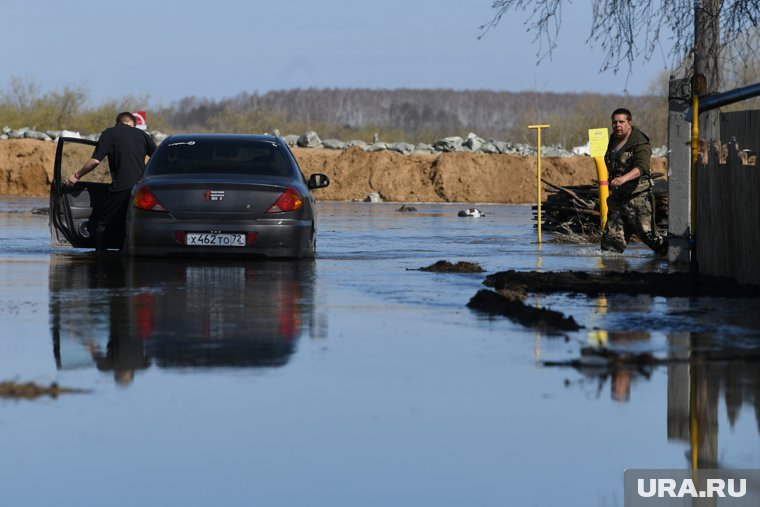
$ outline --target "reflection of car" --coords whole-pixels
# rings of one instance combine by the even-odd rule
[[[275,257],[311,257],[315,251],[314,200],[309,190],[328,186],[330,180],[323,174],[313,174],[307,182],[283,139],[271,136],[200,134],[172,136],[163,142],[148,163],[143,177],[133,190],[133,203],[127,218],[126,252],[133,255],[209,254],[260,255]],[[75,247],[93,245],[86,224],[102,199],[101,192],[107,188],[105,183],[79,182],[70,191],[62,186],[63,147],[59,145],[51,197],[51,231],[54,243],[62,237]],[[63,139],[64,144],[75,140]]]
[[[162,368],[232,367],[238,368],[283,366],[287,363],[303,333],[315,333],[315,290],[314,263],[306,261],[271,261],[184,259],[147,259],[112,256],[101,259],[58,253],[51,256],[49,280],[51,327],[56,363],[59,369],[71,369],[96,367],[100,370],[118,372],[142,370],[152,365]]]

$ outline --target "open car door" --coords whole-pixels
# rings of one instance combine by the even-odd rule
[[[91,158],[96,142],[84,139],[61,137],[58,142],[54,166],[53,180],[50,190],[50,228],[51,242],[53,246],[71,246],[77,248],[95,248],[96,244],[94,223],[98,213],[106,199],[111,178],[107,159],[102,161],[97,168],[86,175],[72,187],[67,187],[63,184],[71,174],[78,170]],[[117,247],[121,245],[108,245]]]

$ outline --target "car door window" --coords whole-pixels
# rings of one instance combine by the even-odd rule
[[[61,182],[65,181],[69,176],[80,169],[85,162],[91,158],[94,149],[93,145],[70,142],[64,143],[61,161]],[[92,171],[82,177],[80,181],[85,182],[111,184],[111,176],[107,157]]]

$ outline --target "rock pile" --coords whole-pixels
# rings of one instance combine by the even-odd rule
[[[32,139],[57,142],[60,137],[66,137],[91,140],[96,141],[99,139],[100,133],[83,135],[78,132],[66,130],[59,130],[39,131],[28,127],[24,127],[17,129],[11,129],[6,126],[0,131],[0,140],[15,139]],[[147,131],[157,145],[169,136],[168,135],[158,131]]]
[[[448,137],[434,141],[430,144],[422,143],[415,145],[403,142],[388,143],[382,142],[375,136],[372,143],[359,140],[344,141],[333,139],[321,140],[316,132],[309,131],[300,136],[294,135],[287,135],[282,138],[291,147],[334,149],[340,150],[356,146],[367,152],[390,151],[407,155],[415,153],[460,152],[521,155],[526,156],[534,156],[537,152],[536,147],[524,144],[516,144],[492,139],[486,140],[470,132],[466,138],[455,136]],[[566,157],[573,156],[574,152],[566,150],[561,144],[542,147],[542,155],[552,157]]]
[[[534,156],[537,152],[535,147],[524,144],[516,144],[492,139],[486,140],[471,132],[466,138],[452,136],[437,140],[430,144],[423,143],[413,144],[402,142],[389,143],[380,141],[377,137],[370,143],[360,140],[343,141],[336,139],[321,140],[316,131],[308,131],[301,135],[286,135],[281,137],[290,147],[315,148],[341,150],[357,146],[367,152],[391,151],[407,155],[416,153],[457,152],[503,154]],[[64,130],[40,131],[27,127],[13,130],[6,126],[0,132],[0,139],[17,139],[28,138],[46,141],[57,141],[59,137],[72,137],[97,141],[100,133],[83,135],[78,132]],[[572,152],[558,144],[541,148],[543,155],[551,157],[563,157],[574,156]],[[158,145],[169,135],[159,131],[147,131]]]
[[[406,155],[424,153],[424,154],[458,152],[498,154],[506,154],[522,156],[537,156],[536,146],[481,138],[474,133],[469,133],[466,138],[455,136],[448,137],[434,141],[430,144],[423,143],[413,144],[402,142],[387,143],[381,142],[376,134],[371,144],[361,140],[344,141],[333,138],[322,140],[315,131],[308,131],[301,135],[286,135],[281,137],[290,147],[315,148],[341,150],[356,146],[367,152],[390,151]],[[84,135],[69,130],[40,131],[27,127],[13,130],[6,126],[0,132],[0,139],[14,139],[29,138],[47,141],[56,141],[60,137],[70,137],[81,138],[97,141],[100,133]],[[542,157],[569,157],[577,155],[588,155],[588,146],[577,147],[567,151],[560,143],[548,146],[542,146]],[[157,145],[169,136],[159,131],[147,131]],[[655,149],[654,156],[665,156],[667,149],[664,147]],[[279,131],[275,130],[274,135],[279,136]]]

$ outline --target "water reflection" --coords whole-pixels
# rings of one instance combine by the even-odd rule
[[[609,380],[609,396],[611,400],[625,404],[631,400],[632,387],[639,381],[646,381],[650,379],[656,366],[645,362],[635,363],[618,363],[608,360],[602,353],[598,356],[584,356],[583,362],[575,367],[584,376],[577,383],[583,386],[592,386],[593,396],[600,397],[606,388]],[[593,329],[586,334],[589,348],[599,350],[639,350],[651,340],[651,333],[644,331],[608,331],[600,329]]]
[[[649,272],[657,272],[667,268],[667,264],[663,264],[662,260],[656,257],[652,257],[648,256],[642,259],[637,259],[634,263],[632,258],[615,253],[605,252],[600,252],[598,259],[597,257],[596,267],[603,272],[624,272],[628,271]]]
[[[688,457],[693,468],[722,468],[719,453],[719,406],[724,402],[726,419],[731,430],[735,428],[741,410],[753,411],[757,429],[760,434],[760,371],[756,362],[741,359],[716,361],[704,346],[712,341],[713,336],[699,334],[675,333],[667,337],[675,350],[690,351],[689,362],[675,362],[668,366],[668,388],[667,435],[669,440],[688,443],[690,450]]]
[[[95,366],[99,370],[112,372],[117,383],[130,383],[136,373],[153,365],[164,368],[237,367],[276,367],[287,363],[304,329],[314,322],[314,262],[169,261],[124,259],[118,256],[101,261],[87,256],[51,255],[49,283],[51,323],[55,361],[60,370]]]
[[[636,383],[648,381],[659,367],[667,370],[667,440],[687,444],[685,466],[693,468],[733,468],[738,464],[721,462],[719,448],[720,420],[726,420],[732,434],[741,412],[745,410],[745,417],[752,417],[760,435],[760,370],[757,366],[756,353],[745,347],[726,352],[725,337],[715,333],[696,333],[674,332],[665,334],[667,348],[664,364],[646,361],[621,363],[600,359],[576,363],[575,367],[582,377],[578,382],[567,382],[568,386],[592,387],[595,397],[600,397],[609,384],[610,399],[620,402],[629,402]],[[594,347],[636,354],[637,350],[652,349],[652,334],[644,331],[622,332],[610,332],[598,329],[589,333],[589,343]],[[721,406],[725,406],[725,419],[719,412]]]

